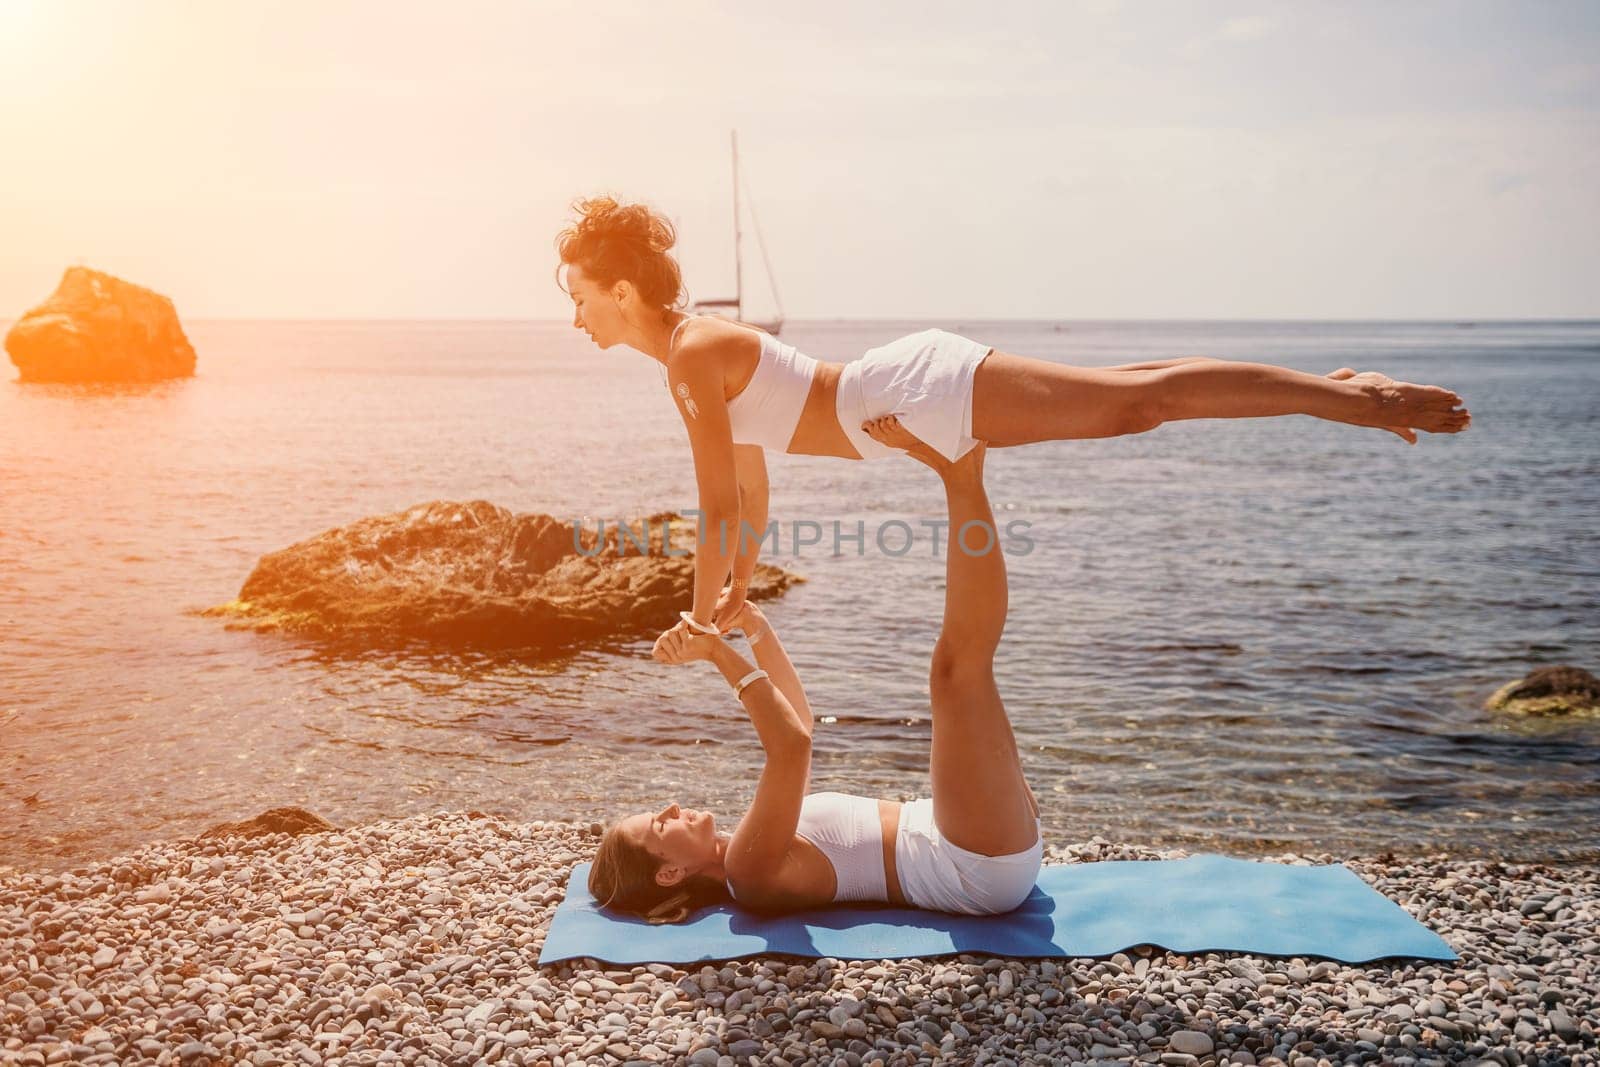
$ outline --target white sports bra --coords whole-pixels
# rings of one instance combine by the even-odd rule
[[[808,794],[803,800],[796,833],[821,851],[834,870],[836,879],[834,901],[887,901],[886,873],[883,861],[881,828],[877,799],[835,792]]]
[[[797,428],[819,362],[763,331],[757,331],[761,342],[758,365],[747,386],[727,404],[733,441],[738,444],[753,444],[782,453],[786,452]],[[669,340],[669,351],[683,325],[695,316],[689,316],[680,321]]]

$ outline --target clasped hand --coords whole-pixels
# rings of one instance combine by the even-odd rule
[[[705,634],[690,628],[686,621],[681,621],[658,637],[652,651],[652,657],[659,662],[676,665],[698,660],[708,660],[722,640],[720,636]],[[765,624],[764,616],[754,605],[741,600],[737,608],[724,618],[720,614],[717,620],[719,631],[742,629],[747,635]]]
[[[662,663],[676,665],[694,661],[710,659],[716,647],[723,643],[720,636],[703,634],[690,629],[686,622],[681,622],[659,636],[654,645],[652,652],[653,658]]]
[[[713,611],[713,624],[721,631],[725,633],[731,629],[739,628],[747,606],[747,587],[730,585],[723,590]]]

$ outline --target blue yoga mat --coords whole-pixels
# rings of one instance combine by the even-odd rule
[[[1295,866],[1202,854],[1179,860],[1098,862],[1044,866],[1034,891],[1018,909],[1005,915],[978,917],[911,909],[850,905],[775,917],[757,915],[730,904],[708,907],[680,925],[656,925],[601,909],[587,891],[588,863],[575,867],[540,954],[539,965],[585,956],[618,964],[699,962],[775,954],[857,960],[940,956],[965,952],[1012,957],[1101,957],[1144,943],[1187,954],[1211,950],[1274,956],[1323,957],[1355,964],[1389,957],[1453,961],[1458,958],[1446,942],[1343,865]]]

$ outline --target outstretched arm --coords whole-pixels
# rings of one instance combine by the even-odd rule
[[[769,757],[776,754],[792,755],[797,746],[809,750],[813,718],[801,692],[801,706],[797,709],[773,675],[771,667],[764,664],[761,668],[769,675],[748,683],[739,696]],[[730,685],[735,687],[756,669],[721,636],[698,634],[685,628],[675,628],[659,635],[651,655],[660,662],[677,665],[700,660],[710,662]],[[779,647],[776,657],[770,651],[765,654],[771,664],[787,668],[786,673],[799,686],[787,657]],[[768,636],[776,647],[776,636]]]
[[[692,615],[697,621],[711,625],[715,607],[735,556],[740,520],[739,489],[731,427],[724,395],[720,360],[703,345],[684,343],[668,363],[668,382],[687,430],[694,459],[700,515],[699,535],[696,552]]]
[[[789,702],[809,731],[814,723],[813,713],[796,669],[770,621],[754,604],[746,603],[729,625],[743,629],[750,644],[757,666],[767,671],[773,683]]]
[[[758,885],[780,869],[792,845],[808,783],[811,754],[811,722],[809,712],[800,713],[770,677],[748,683],[739,696],[767,754],[751,807],[733,834],[724,861],[728,874],[745,885]],[[720,637],[697,635],[681,628],[664,633],[657,641],[654,657],[666,663],[682,663],[701,658],[712,663],[730,685],[736,686],[750,674],[753,666]]]
[[[732,628],[747,595],[750,582],[755,572],[768,521],[769,491],[764,449],[755,445],[734,445],[740,514],[738,535],[729,588],[723,592],[717,604],[715,623],[720,631]]]

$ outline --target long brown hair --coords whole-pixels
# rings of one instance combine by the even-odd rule
[[[619,821],[607,828],[589,872],[588,891],[600,905],[643,917],[651,924],[679,923],[699,908],[731,899],[722,880],[702,875],[690,875],[673,886],[663,886],[655,880],[662,861],[643,847],[634,843],[623,834]]]
[[[643,204],[622,204],[610,196],[574,199],[571,207],[580,217],[557,235],[556,244],[560,259],[556,267],[557,284],[561,285],[560,272],[563,266],[575,263],[602,288],[608,288],[624,278],[632,283],[646,302],[667,311],[687,303],[679,265],[669,251],[676,244],[676,231],[671,221]]]

